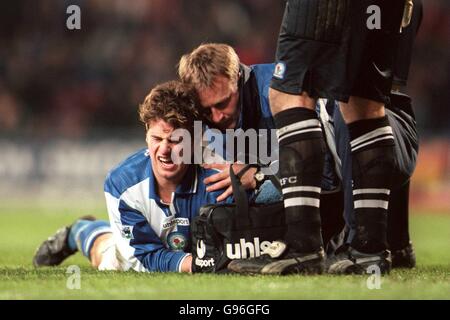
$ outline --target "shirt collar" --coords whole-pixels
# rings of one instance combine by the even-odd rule
[[[197,192],[198,180],[198,165],[190,164],[183,178],[181,183],[176,187],[175,194],[193,194]],[[160,198],[157,193],[156,181],[150,161],[150,165],[148,166],[149,186],[149,198],[154,200],[160,201]]]
[[[177,186],[175,193],[178,194],[193,194],[197,192],[198,180],[198,165],[192,164],[190,165],[189,165],[188,169],[183,178],[181,183]]]

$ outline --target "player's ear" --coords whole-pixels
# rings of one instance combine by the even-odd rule
[[[147,122],[145,125],[146,132],[145,130],[145,140],[148,145],[149,140],[148,142],[148,139],[149,125]]]

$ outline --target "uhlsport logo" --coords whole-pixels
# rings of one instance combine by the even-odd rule
[[[198,242],[197,240],[197,254],[198,258],[202,259],[205,256],[206,252],[206,248],[203,240],[199,240]]]
[[[215,264],[214,258],[206,259],[199,259],[198,256],[195,260],[195,265],[201,268],[213,267]]]
[[[285,73],[286,67],[284,62],[278,62],[275,66],[274,72],[273,73],[273,77],[280,79],[283,79]]]
[[[226,254],[229,259],[245,259],[250,258],[259,257],[263,251],[270,247],[272,243],[269,241],[262,241],[261,243],[259,237],[255,237],[252,242],[248,242],[243,238],[240,239],[239,243],[230,244],[226,244]]]
[[[215,264],[214,258],[207,259],[203,259],[205,256],[206,252],[206,248],[205,244],[203,240],[198,240],[197,243],[196,248],[196,252],[197,256],[195,260],[195,265],[201,268],[213,267]]]
[[[179,232],[174,232],[170,234],[169,234],[167,238],[167,242],[170,248],[176,251],[182,251],[186,249],[187,243],[185,235]]]

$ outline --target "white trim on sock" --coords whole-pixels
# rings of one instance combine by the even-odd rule
[[[382,208],[387,210],[388,208],[389,202],[384,200],[371,200],[366,199],[362,200],[358,200],[354,201],[354,207],[355,209],[364,208]]]
[[[289,207],[298,206],[310,206],[318,208],[320,207],[320,200],[315,198],[305,197],[298,197],[294,198],[284,199],[284,204],[285,208]]]

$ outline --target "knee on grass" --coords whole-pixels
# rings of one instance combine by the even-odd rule
[[[106,233],[99,236],[98,237],[94,242],[90,251],[90,260],[92,267],[97,268],[98,268],[102,261],[104,251],[105,251],[108,240],[110,240],[112,236],[112,233]]]

